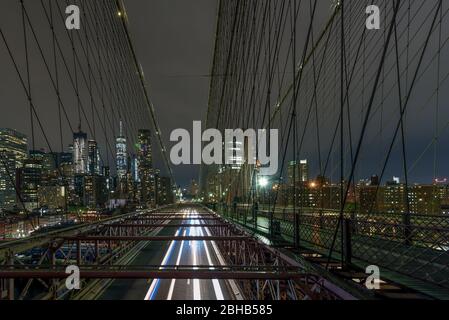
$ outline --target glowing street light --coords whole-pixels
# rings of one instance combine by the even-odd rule
[[[260,187],[265,188],[267,185],[268,187],[269,182],[267,178],[265,177],[261,177],[259,180],[259,186],[262,186]]]

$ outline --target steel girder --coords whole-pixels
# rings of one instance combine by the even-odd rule
[[[208,209],[197,207],[197,215],[186,217],[171,208],[149,212],[138,212],[111,219],[83,227],[76,231],[71,230],[67,233],[58,233],[39,240],[34,248],[28,242],[26,251],[12,251],[23,246],[16,244],[10,248],[8,257],[0,268],[0,278],[7,279],[1,282],[3,288],[7,282],[8,299],[15,298],[14,279],[28,279],[26,285],[21,288],[19,298],[26,298],[33,281],[37,281],[43,289],[49,291],[51,297],[58,298],[57,293],[68,274],[65,273],[65,266],[76,264],[80,269],[80,278],[85,279],[133,279],[138,278],[153,279],[233,279],[237,282],[244,296],[249,299],[293,299],[333,299],[348,298],[347,294],[338,288],[334,287],[317,275],[308,273],[302,265],[254,238],[236,226],[223,219]],[[137,269],[116,265],[117,261],[139,243],[148,241],[206,241],[211,242],[222,265],[190,268],[186,267],[143,268]],[[174,228],[204,228],[206,235],[190,237],[174,236],[165,237],[153,234],[156,230],[167,227]],[[185,220],[192,220],[188,224],[181,222]]]

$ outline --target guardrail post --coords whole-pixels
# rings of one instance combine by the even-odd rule
[[[56,300],[57,298],[58,280],[56,279],[51,279],[51,285],[50,292],[52,296],[53,300]],[[49,249],[50,263],[52,267],[53,271],[55,269],[56,265],[56,248],[53,248],[53,247]]]
[[[100,262],[100,256],[99,241],[97,241],[99,240],[95,241],[95,263],[97,266]]]
[[[346,268],[349,268],[352,263],[352,223],[351,219],[344,219],[343,224],[344,245],[344,263]]]
[[[258,217],[257,219],[258,209],[258,204],[256,201],[253,206],[253,213],[252,211],[253,217],[253,221],[254,227],[257,231],[257,221]]]
[[[13,300],[15,299],[15,286],[14,279],[10,278],[12,279],[7,279],[7,299],[12,301]],[[11,252],[9,252],[7,259],[9,265],[12,266],[14,265],[14,254]]]
[[[412,235],[411,228],[411,222],[410,213],[405,212],[403,217],[404,229],[404,236],[405,244],[407,245],[411,245],[412,243],[412,238],[411,240]]]
[[[243,220],[244,220],[243,222],[245,227],[247,226],[248,214],[248,210],[246,207],[243,211]]]
[[[294,212],[293,226],[294,228],[294,244],[295,248],[299,248],[300,244],[300,219],[299,214],[298,212]]]
[[[82,262],[82,253],[81,242],[82,241],[78,240],[76,242],[76,255],[77,265],[80,266]]]

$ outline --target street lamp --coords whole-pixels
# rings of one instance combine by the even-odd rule
[[[263,188],[267,187],[269,183],[268,179],[266,177],[263,177],[259,178],[259,186]]]
[[[269,179],[267,177],[263,177],[263,176],[259,178],[258,183],[259,186],[262,190],[262,204],[264,204],[265,206],[266,198],[266,190],[269,184]]]

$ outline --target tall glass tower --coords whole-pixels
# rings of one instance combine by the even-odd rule
[[[74,133],[73,155],[74,173],[78,175],[86,174],[88,167],[88,161],[87,138],[87,134],[81,131],[81,128],[78,133]]]
[[[96,141],[94,140],[89,140],[88,143],[88,170],[89,174],[94,175],[94,174],[99,175],[100,173],[100,157],[98,145]]]
[[[150,206],[154,205],[155,201],[155,184],[153,168],[152,148],[151,141],[151,131],[147,130],[138,130],[138,173],[141,185],[140,196],[140,200],[141,204],[146,206]]]
[[[123,125],[121,120],[120,122],[120,131],[119,135],[116,139],[116,161],[117,177],[121,180],[125,178],[126,178],[128,166],[127,165],[127,142],[125,137],[123,133]]]
[[[14,186],[16,183],[16,170],[22,167],[28,156],[27,153],[27,137],[23,134],[11,129],[4,128],[0,128],[0,204],[0,208],[12,208],[16,203],[16,194]]]

